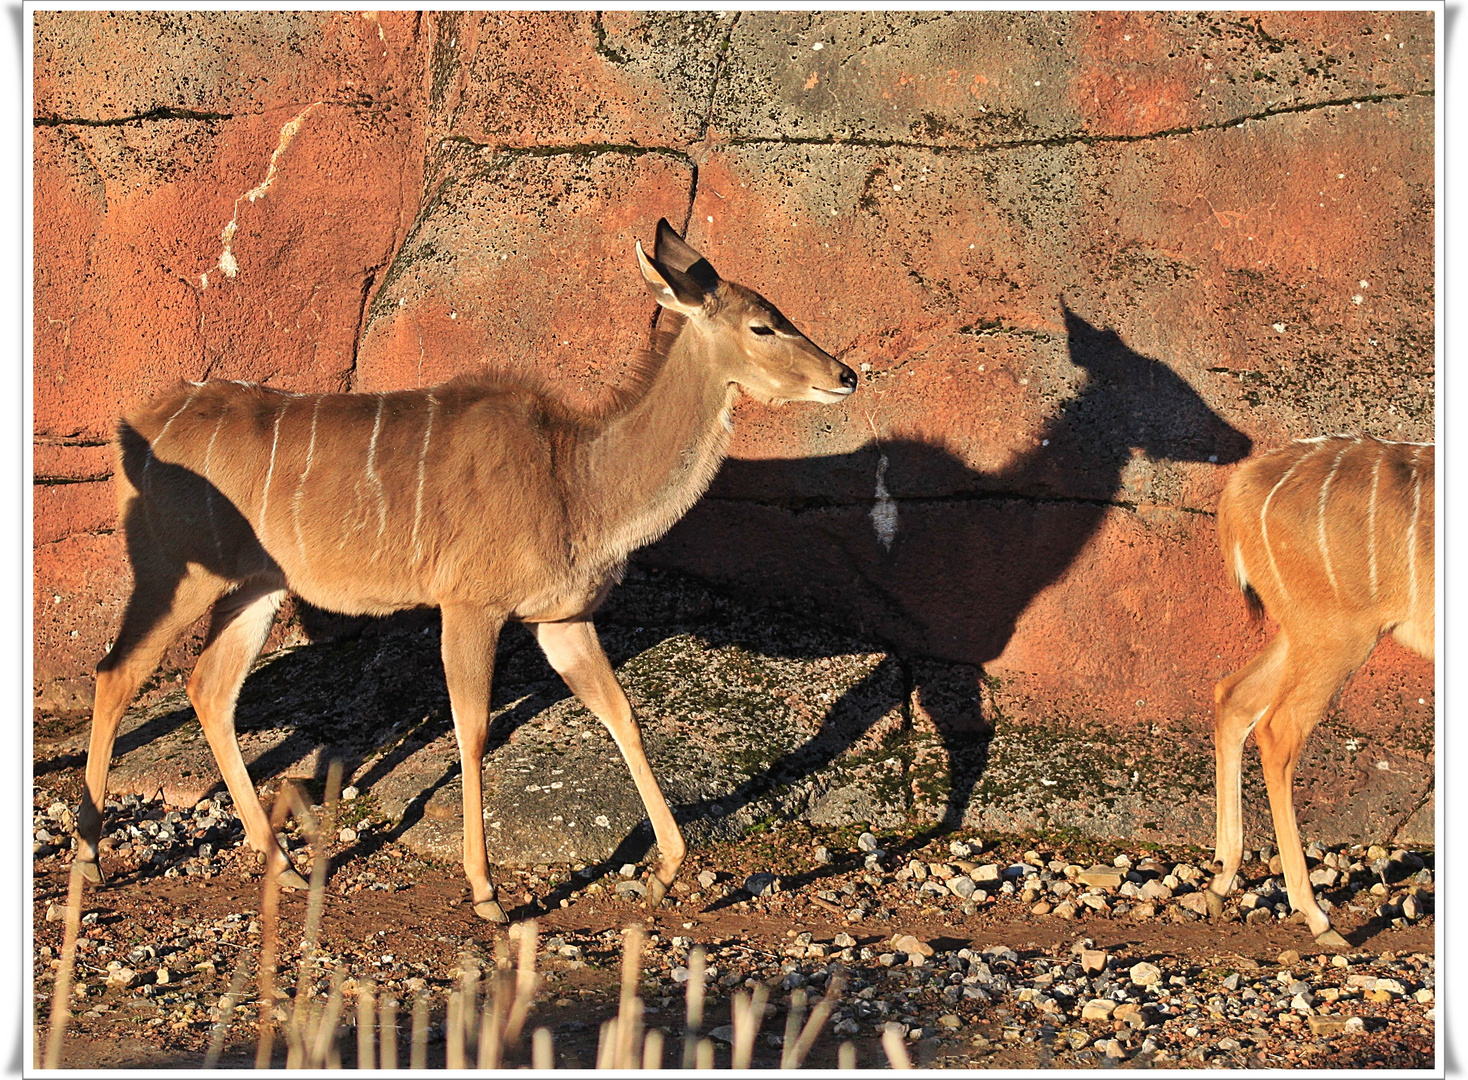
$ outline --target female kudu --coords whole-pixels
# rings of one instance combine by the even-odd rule
[[[480,790],[493,658],[500,628],[509,618],[532,624],[548,660],[582,702],[606,724],[624,756],[655,831],[661,857],[647,896],[659,904],[684,859],[685,844],[646,759],[631,708],[601,647],[590,619],[634,549],[664,534],[706,490],[726,451],[733,401],[739,389],[766,402],[837,402],[856,389],[856,374],[818,348],[758,293],[720,279],[708,262],[660,220],[652,259],[635,248],[645,285],[671,315],[630,387],[599,413],[574,410],[540,387],[490,375],[462,376],[435,388],[372,394],[298,395],[228,382],[179,385],[124,418],[117,439],[120,502],[135,579],[117,641],[99,664],[77,858],[90,880],[101,881],[97,862],[107,771],[120,716],[172,641],[213,606],[206,644],[186,688],[252,844],[295,887],[305,886],[275,839],[245,767],[234,731],[234,702],[287,590],[329,611],[379,615],[416,606],[438,606],[442,614],[442,656],[462,765],[464,865],[478,916],[504,921],[488,872]]]
[[[1343,683],[1365,660],[1385,632],[1430,660],[1434,652],[1434,447],[1429,444],[1391,443],[1368,438],[1330,437],[1302,441],[1250,460],[1231,478],[1220,499],[1216,520],[1228,569],[1256,615],[1266,608],[1279,624],[1279,632],[1266,649],[1241,670],[1217,683],[1215,732],[1218,872],[1206,893],[1209,909],[1217,917],[1242,858],[1241,763],[1243,744],[1252,730],[1259,748],[1290,904],[1304,915],[1317,942],[1334,947],[1346,946],[1314,899],[1291,800],[1293,776],[1304,742]]]

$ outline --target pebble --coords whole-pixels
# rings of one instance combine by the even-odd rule
[[[707,889],[713,886],[717,880],[717,874],[710,870],[704,870],[697,875],[697,880],[702,888]]]
[[[1125,879],[1123,870],[1119,868],[1095,865],[1076,875],[1075,880],[1083,885],[1110,888],[1118,888]]]
[[[338,834],[338,840],[344,843],[352,843],[358,838],[358,834],[356,830],[350,827],[343,827]]]
[[[1106,1020],[1110,1018],[1117,1004],[1109,999],[1099,998],[1087,1001],[1081,1011],[1081,1020]]]
[[[1081,967],[1087,974],[1095,974],[1105,970],[1110,956],[1104,951],[1089,949],[1083,949],[1079,955]]]
[[[910,954],[917,954],[926,958],[934,955],[934,950],[932,946],[909,933],[899,933],[892,938],[891,943],[896,950]]]
[[[351,801],[356,799],[359,795],[359,789],[355,786],[347,786],[341,792],[341,798],[345,801]]]
[[[1131,967],[1128,972],[1131,982],[1138,986],[1147,986],[1155,984],[1161,980],[1161,971],[1156,965],[1149,962],[1139,962]]]
[[[779,879],[777,875],[770,873],[757,873],[749,876],[744,883],[744,888],[751,896],[762,897],[771,895],[776,891]]]
[[[861,852],[870,853],[878,851],[878,841],[875,835],[870,832],[864,832],[859,835],[857,847]]]

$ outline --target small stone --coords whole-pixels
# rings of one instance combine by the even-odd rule
[[[1277,957],[1277,962],[1283,967],[1290,967],[1299,963],[1300,958],[1299,954],[1296,950],[1290,949],[1281,952]]]
[[[1081,1019],[1091,1021],[1102,1021],[1110,1019],[1116,1007],[1116,1003],[1108,999],[1094,999],[1086,1002],[1082,1009]]]
[[[155,980],[158,985],[167,985],[173,982],[178,977],[170,969],[165,966],[159,968],[156,973]]]
[[[834,936],[833,944],[840,948],[848,948],[855,947],[857,943],[856,939],[849,934],[843,931]]]
[[[697,880],[702,888],[707,889],[713,886],[717,880],[717,874],[710,870],[704,870],[697,875]]]
[[[878,849],[878,841],[874,834],[870,832],[862,832],[858,839],[858,849],[863,852],[868,853],[876,852]]]
[[[1235,972],[1226,977],[1222,982],[1222,986],[1226,991],[1233,992],[1237,990],[1240,984],[1241,979],[1239,974]]]
[[[646,893],[646,888],[641,882],[633,880],[622,880],[615,885],[614,893],[620,896],[629,896],[644,897]]]
[[[1107,867],[1098,865],[1093,866],[1077,874],[1075,880],[1083,885],[1107,888],[1118,888],[1125,879],[1123,870],[1116,867]]]
[[[138,980],[138,975],[133,969],[120,965],[114,968],[110,964],[106,977],[106,986],[125,988],[135,985]],[[113,961],[114,964],[119,962]]]
[[[1073,919],[1076,913],[1076,905],[1069,900],[1065,900],[1055,906],[1051,913],[1059,918],[1066,919]]]
[[[760,897],[771,895],[777,890],[778,876],[771,873],[757,873],[749,876],[744,883],[744,888],[751,896]]]
[[[1156,905],[1149,903],[1139,903],[1130,909],[1129,916],[1133,921],[1140,922],[1153,918],[1156,914]]]
[[[962,899],[968,899],[972,897],[977,888],[974,880],[964,874],[949,879],[946,883],[949,892]]]
[[[832,856],[829,848],[824,846],[818,846],[815,850],[814,855],[818,865],[829,865],[832,861]]]
[[[930,957],[934,955],[934,949],[928,944],[909,933],[899,933],[892,938],[891,943],[894,949],[911,954],[915,953],[924,957]]]
[[[1047,901],[1038,901],[1031,906],[1030,910],[1032,914],[1039,915],[1045,915],[1051,913],[1053,909],[1051,904]]]
[[[1374,987],[1375,991],[1381,991],[1394,996],[1404,996],[1406,991],[1402,983],[1395,979],[1389,978],[1377,978]]]
[[[1139,892],[1140,899],[1147,901],[1156,901],[1170,899],[1173,891],[1157,879],[1150,879],[1142,885]]]
[[[968,875],[975,883],[982,884],[997,882],[1002,879],[1002,872],[996,864],[984,864],[973,869]]]
[[[1104,951],[1092,949],[1083,949],[1079,955],[1081,967],[1088,974],[1095,974],[1105,970],[1109,959],[1109,954]]]
[[[954,1014],[944,1014],[938,1018],[937,1023],[940,1027],[946,1028],[950,1030],[960,1028],[963,1022],[960,1017]]]
[[[1315,1035],[1331,1035],[1347,1030],[1351,1019],[1356,1019],[1333,1015],[1310,1014],[1307,1018],[1310,1031]]]
[[[1312,995],[1305,993],[1296,993],[1291,1001],[1291,1009],[1296,1012],[1304,1014],[1309,1014],[1313,1012]]]
[[[1156,965],[1144,961],[1133,965],[1128,972],[1130,980],[1134,985],[1141,986],[1153,985],[1161,980],[1161,971]]]
[[[732,1044],[734,1033],[733,1025],[723,1025],[709,1031],[708,1036],[715,1040],[728,1044]]]
[[[345,801],[351,801],[356,799],[360,795],[359,790],[356,786],[350,785],[341,790],[341,798]]]
[[[1140,1005],[1134,1002],[1127,1002],[1117,1005],[1112,1014],[1112,1019],[1124,1021],[1133,1027],[1140,1027],[1145,1026],[1145,1019]]]
[[[950,853],[959,858],[967,858],[974,854],[973,850],[970,845],[961,841],[951,841],[949,847]]]
[[[346,843],[354,842],[358,837],[358,833],[354,828],[348,827],[343,827],[338,834],[339,841]]]
[[[631,863],[627,863],[620,866],[619,875],[625,879],[630,879],[636,877],[638,872],[638,868],[636,864]]]
[[[54,903],[50,903],[47,907],[45,915],[45,919],[47,923],[62,921],[65,917],[65,910],[64,906]]]

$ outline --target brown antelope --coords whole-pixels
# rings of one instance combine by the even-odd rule
[[[856,373],[815,346],[762,296],[721,278],[701,255],[659,220],[653,257],[635,247],[644,283],[669,316],[631,382],[598,412],[576,411],[539,386],[491,375],[462,376],[432,388],[368,394],[300,395],[224,381],[180,385],[124,417],[116,441],[120,506],[135,580],[116,642],[98,667],[77,860],[90,880],[101,881],[97,860],[107,774],[116,730],[125,707],[175,638],[213,607],[204,647],[186,689],[254,848],[295,888],[305,886],[273,835],[245,767],[234,731],[234,702],[288,589],[323,609],[379,615],[417,606],[438,606],[442,617],[442,656],[462,765],[464,865],[478,916],[505,921],[488,872],[481,789],[493,660],[499,631],[508,619],[530,623],[551,666],[610,731],[625,759],[654,829],[660,858],[646,895],[658,905],[685,857],[685,843],[646,759],[632,710],[599,643],[591,618],[635,549],[667,531],[705,491],[727,450],[733,401],[740,390],[765,402],[839,402],[857,387]]]
[[[1252,730],[1258,745],[1290,904],[1304,915],[1317,943],[1335,947],[1347,945],[1314,899],[1292,803],[1293,776],[1305,740],[1345,681],[1365,660],[1385,632],[1430,660],[1434,654],[1434,446],[1339,436],[1305,440],[1249,460],[1231,477],[1218,503],[1217,526],[1227,568],[1257,617],[1266,609],[1280,626],[1264,652],[1215,687],[1217,859],[1221,866],[1205,896],[1213,916],[1219,915],[1242,859],[1241,764],[1243,744]]]

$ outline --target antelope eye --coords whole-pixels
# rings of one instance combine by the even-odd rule
[[[773,329],[767,326],[756,324],[750,326],[751,333],[761,336],[768,336],[774,333]]]

